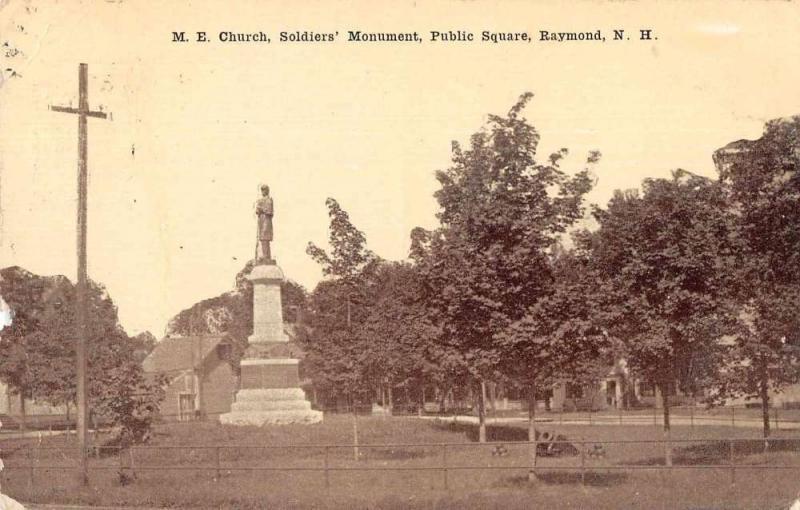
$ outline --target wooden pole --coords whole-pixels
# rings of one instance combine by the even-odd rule
[[[79,114],[78,119],[78,136],[79,140],[78,157],[78,177],[77,256],[78,260],[77,283],[77,355],[77,412],[79,453],[79,480],[82,485],[88,485],[87,447],[88,432],[88,415],[86,377],[87,361],[87,298],[86,294],[87,276],[87,257],[86,253],[87,239],[87,182],[88,178],[87,161],[87,123],[85,114]],[[87,85],[88,66],[80,63],[79,70],[79,110],[84,111],[88,110]]]
[[[88,485],[87,450],[88,427],[87,356],[88,315],[87,292],[87,194],[88,169],[87,164],[87,116],[106,119],[106,113],[88,110],[88,65],[82,62],[79,66],[79,103],[78,108],[51,106],[51,110],[64,113],[78,114],[78,167],[77,184],[78,192],[76,249],[77,253],[76,318],[77,333],[76,344],[77,433],[79,452],[78,478],[81,485]]]
[[[325,483],[326,489],[330,489],[329,466],[329,446],[326,445],[324,448],[324,467]]]

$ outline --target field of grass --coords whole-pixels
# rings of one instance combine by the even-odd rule
[[[800,469],[756,470],[756,466],[800,466],[800,439],[773,443],[766,454],[757,429],[732,429],[728,427],[675,427],[673,431],[675,468],[657,470],[664,460],[661,430],[657,427],[542,424],[539,429],[565,435],[579,450],[583,439],[590,447],[602,442],[605,456],[585,459],[581,477],[581,455],[538,458],[538,482],[530,485],[527,480],[529,453],[524,425],[489,426],[489,444],[478,444],[475,425],[404,418],[359,417],[359,458],[355,461],[352,443],[352,422],[349,416],[328,415],[320,425],[255,428],[223,427],[213,423],[172,424],[161,426],[150,445],[121,452],[107,451],[91,461],[91,486],[80,490],[75,483],[74,438],[57,437],[34,440],[4,440],[0,444],[6,465],[1,489],[21,501],[187,508],[499,508],[737,508],[768,509],[787,508],[800,490]],[[730,444],[720,438],[734,438],[735,484],[731,486]],[[28,454],[36,465],[31,485]],[[495,450],[500,442],[507,442],[502,456]],[[789,432],[779,432],[775,437],[788,437]],[[698,469],[709,464],[719,469]]]

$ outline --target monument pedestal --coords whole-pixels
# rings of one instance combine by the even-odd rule
[[[288,339],[283,330],[280,285],[283,280],[283,273],[277,265],[257,265],[248,277],[254,284],[253,311],[253,334],[249,339],[250,344],[241,363],[240,387],[230,412],[220,416],[220,423],[240,425],[293,424],[299,423],[306,424],[322,422],[322,412],[313,410],[299,385],[298,359],[286,357]]]

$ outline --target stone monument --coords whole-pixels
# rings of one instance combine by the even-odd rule
[[[262,198],[257,201],[255,206],[258,219],[258,231],[254,266],[247,278],[253,283],[253,334],[248,338],[249,345],[241,362],[241,373],[240,386],[230,412],[219,417],[222,424],[253,425],[307,423],[317,423],[322,421],[322,412],[311,409],[303,391],[299,386],[298,359],[289,357],[288,339],[284,331],[281,300],[281,284],[284,279],[283,272],[271,256],[269,244],[273,236],[272,227],[273,203],[267,186],[261,186]]]

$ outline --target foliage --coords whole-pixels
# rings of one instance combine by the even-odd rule
[[[322,266],[323,273],[331,279],[319,283],[309,298],[307,330],[304,340],[306,355],[303,370],[313,378],[316,387],[334,394],[351,396],[368,391],[366,367],[371,345],[360,332],[361,325],[368,314],[371,303],[367,289],[379,263],[379,258],[367,248],[365,235],[352,224],[346,211],[331,197],[326,202],[330,218],[330,253],[310,242],[306,252]]]
[[[203,300],[176,314],[169,322],[166,331],[167,335],[177,335],[188,336],[198,334],[228,334],[237,339],[246,339],[252,332],[252,304],[253,284],[246,278],[255,264],[250,260],[236,275],[234,290]],[[285,322],[294,323],[305,306],[307,292],[301,285],[291,280],[286,280],[281,284],[282,311]]]
[[[613,363],[615,351],[597,316],[597,312],[600,307],[599,297],[595,291],[596,275],[591,271],[590,260],[585,252],[555,249],[551,258],[553,281],[548,293],[541,297],[528,311],[525,316],[511,324],[499,337],[509,353],[514,353],[504,371],[520,383],[533,384],[539,388],[550,387],[561,379],[578,380],[584,375],[593,380],[606,375],[608,368]],[[606,373],[597,374],[597,369]]]
[[[254,262],[249,260],[235,278],[235,286],[234,290],[203,300],[176,314],[167,325],[167,335],[189,336],[194,335],[213,335],[230,334],[233,341],[233,349],[231,355],[231,362],[238,369],[238,363],[248,347],[248,338],[253,332],[253,284],[246,278],[254,266]],[[281,285],[281,299],[284,322],[295,324],[296,329],[300,328],[299,322],[306,308],[307,292],[301,285],[291,280],[285,280]]]
[[[714,158],[721,179],[729,193],[730,207],[736,214],[737,225],[744,241],[737,274],[743,284],[738,298],[740,326],[735,336],[729,363],[730,367],[719,380],[719,398],[734,395],[759,396],[765,413],[769,406],[769,392],[800,381],[800,318],[797,313],[800,306],[800,207],[800,116],[768,122],[762,137],[755,141],[735,142],[716,152]],[[769,436],[769,419],[764,415],[764,433]]]
[[[734,274],[740,248],[732,216],[728,210],[722,187],[718,183],[677,169],[670,179],[646,179],[642,196],[634,191],[615,193],[606,210],[596,209],[595,216],[600,226],[597,232],[584,236],[582,242],[600,279],[598,289],[602,322],[609,334],[623,343],[628,363],[638,376],[656,382],[667,395],[675,381],[681,381],[694,390],[691,384],[714,372],[722,349],[719,339],[734,328],[736,311],[731,302],[737,283]],[[668,401],[665,406],[665,419],[669,408]]]
[[[393,386],[402,386],[421,392],[426,382],[443,382],[441,371],[446,370],[443,357],[436,341],[440,331],[430,320],[423,302],[419,299],[421,283],[415,267],[406,263],[380,263],[366,289],[370,305],[358,331],[365,349],[364,358],[365,376],[376,387],[388,382]]]
[[[75,319],[75,289],[65,277],[40,277],[15,266],[0,271],[3,296],[14,312],[15,318],[11,325],[4,328],[0,337],[0,377],[17,393],[56,405],[76,402],[75,349],[76,328]],[[95,415],[120,426],[122,435],[133,440],[146,439],[150,424],[158,410],[161,394],[157,383],[145,380],[136,353],[143,343],[129,338],[118,322],[116,307],[102,286],[90,281],[88,288],[88,378],[89,406]]]
[[[524,94],[505,117],[491,115],[485,128],[472,136],[467,151],[454,142],[451,168],[436,173],[440,188],[435,195],[440,207],[438,215],[441,226],[430,233],[417,228],[413,234],[412,256],[416,261],[423,287],[422,297],[431,310],[432,321],[441,328],[441,347],[449,356],[451,364],[460,364],[463,372],[475,378],[490,378],[500,366],[500,361],[507,355],[515,358],[517,345],[507,328],[524,317],[530,307],[549,291],[553,279],[548,252],[573,223],[582,216],[581,201],[592,185],[586,169],[570,177],[559,168],[559,162],[568,152],[564,149],[550,156],[545,164],[535,160],[540,134],[520,115],[532,95]],[[595,162],[598,155],[593,153],[589,158]]]
[[[307,254],[322,266],[323,274],[342,281],[353,288],[367,270],[378,260],[377,256],[366,247],[366,238],[363,232],[359,231],[350,221],[348,213],[342,209],[338,202],[334,198],[329,198],[325,201],[329,211],[330,225],[329,243],[331,247],[331,254],[327,253],[325,250],[310,242],[307,247]]]

